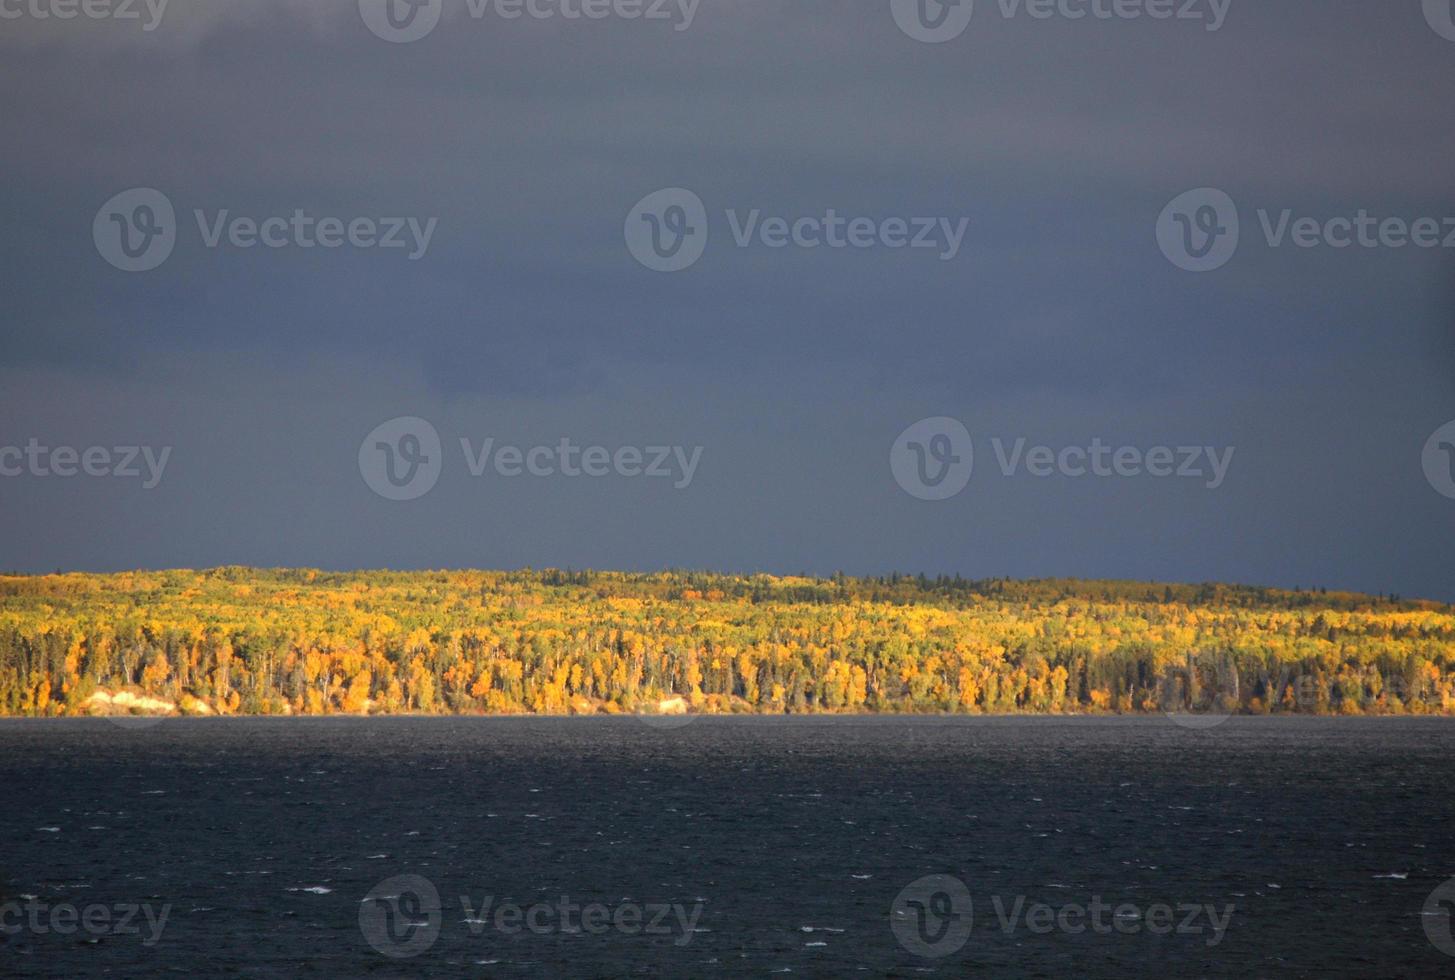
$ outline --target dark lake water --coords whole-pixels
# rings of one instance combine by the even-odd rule
[[[1235,719],[1201,732],[1158,719],[912,719],[898,718],[696,719],[679,728],[654,727],[636,719],[467,719],[173,720],[135,728],[103,720],[0,721],[0,976],[98,975],[599,977],[664,976],[1393,977],[1455,976],[1450,916],[1455,896],[1455,723],[1415,719]]]

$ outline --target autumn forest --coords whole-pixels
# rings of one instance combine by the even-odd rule
[[[1057,580],[736,576],[681,572],[649,574],[557,571],[336,572],[221,568],[207,570],[0,577],[0,714],[40,716],[99,714],[561,714],[689,712],[746,713],[1123,713],[1206,711],[1250,713],[1423,714],[1455,712],[1455,610],[1445,604],[1356,594],[1227,586]]]

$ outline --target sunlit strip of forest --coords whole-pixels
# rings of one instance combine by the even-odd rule
[[[1122,713],[1208,711],[1252,713],[1431,714],[1455,711],[1455,609],[1445,604],[1314,590],[1062,580],[738,576],[683,572],[646,574],[558,571],[332,572],[228,567],[210,570],[0,577],[0,714],[42,716],[98,714],[630,713]]]

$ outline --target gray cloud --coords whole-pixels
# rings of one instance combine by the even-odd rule
[[[424,41],[390,45],[369,34],[354,4],[173,2],[156,32],[108,22],[0,21],[0,74],[13,141],[0,194],[4,444],[29,437],[99,441],[137,430],[178,445],[171,479],[141,498],[105,485],[1,481],[0,563],[32,568],[247,562],[334,565],[569,564],[1093,574],[1341,585],[1455,597],[1445,555],[1449,510],[1420,475],[1423,439],[1455,413],[1451,259],[1446,253],[1268,249],[1253,235],[1257,207],[1311,214],[1455,215],[1445,170],[1455,139],[1437,98],[1455,73],[1455,46],[1428,29],[1416,4],[1234,4],[1221,32],[1174,23],[1004,20],[983,0],[966,35],[945,45],[919,45],[899,32],[883,3],[705,3],[687,32],[654,23],[472,20],[459,0]],[[682,495],[627,483],[488,486],[446,479],[421,507],[388,507],[370,495],[353,467],[358,440],[376,423],[400,413],[434,417],[442,431],[504,429],[534,438],[691,439],[708,447],[701,478]],[[884,463],[890,441],[910,421],[956,414],[977,434],[1018,433],[1037,439],[1209,440],[1239,446],[1237,479],[1212,497],[1144,485],[979,480],[957,500],[929,508],[897,490]],[[905,252],[735,249],[722,212],[730,207],[797,216],[833,207],[843,214],[968,216],[966,246],[952,264]],[[204,249],[190,220],[197,208],[213,213],[439,217],[428,255],[413,264],[385,252]],[[1152,222],[1174,194],[1209,184],[1231,193],[1249,225],[1236,260],[1207,277],[1182,273],[1158,253]],[[99,260],[90,227],[101,202],[133,185],[163,189],[183,217],[183,239],[161,269],[129,276]],[[703,261],[681,274],[653,274],[635,263],[621,241],[624,215],[648,191],[689,186],[705,200],[714,228]]]

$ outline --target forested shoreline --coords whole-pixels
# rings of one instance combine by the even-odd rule
[[[1455,712],[1455,613],[1448,604],[1341,593],[1231,586],[1059,580],[741,576],[686,572],[644,574],[560,571],[331,572],[229,568],[193,571],[0,577],[0,715],[43,716],[125,712],[201,714],[525,713],[720,712],[755,713],[1126,713],[1198,711],[1337,714],[1442,714]]]

